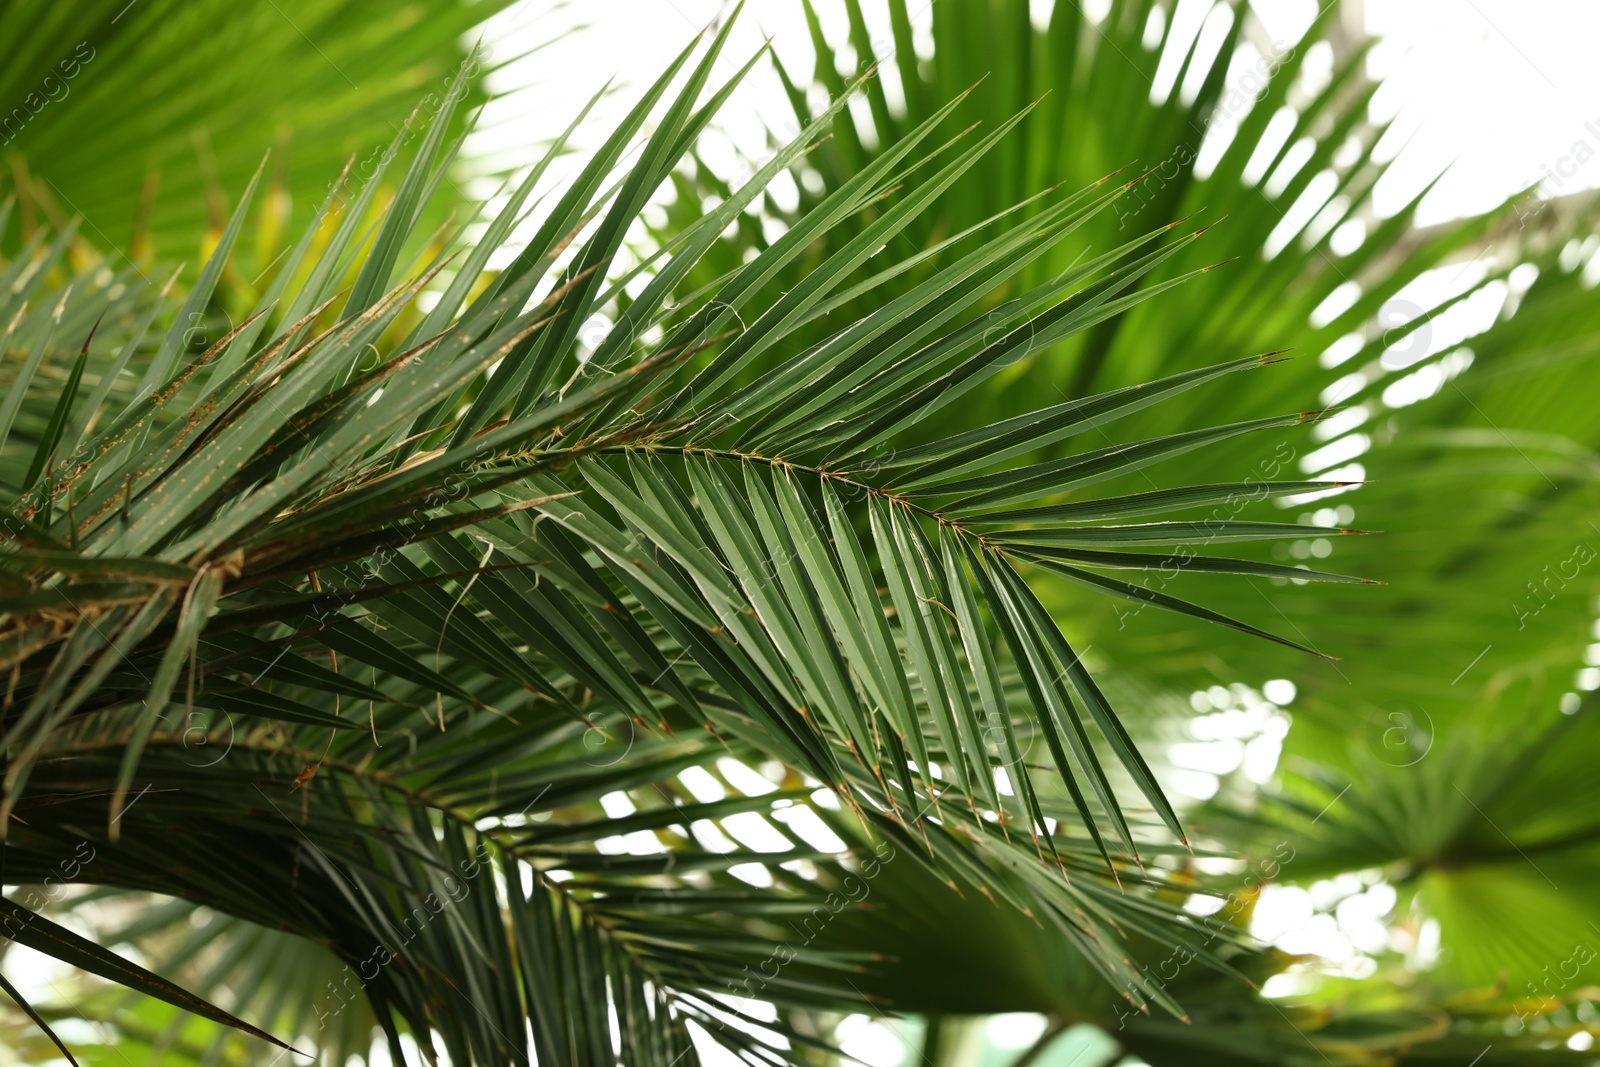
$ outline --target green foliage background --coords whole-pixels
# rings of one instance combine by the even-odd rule
[[[1117,926],[1097,942],[1024,908],[1062,899],[1008,865],[1032,846],[993,835],[973,807],[932,824],[886,814],[922,788],[892,771],[880,784],[884,811],[861,821],[805,798],[816,781],[850,783],[869,796],[907,753],[873,753],[865,732],[819,727],[823,744],[741,732],[716,718],[637,734],[646,712],[621,676],[586,675],[617,634],[567,614],[538,587],[484,568],[497,551],[529,567],[530,513],[505,506],[584,491],[608,519],[643,530],[668,550],[700,538],[732,571],[764,568],[809,635],[784,554],[760,524],[762,496],[804,530],[782,479],[740,485],[625,451],[639,429],[594,416],[617,439],[610,473],[588,468],[584,482],[518,466],[560,449],[509,431],[564,398],[555,380],[512,397],[493,377],[475,378],[364,458],[371,471],[463,446],[485,429],[507,438],[471,501],[430,509],[476,532],[425,537],[384,576],[375,637],[335,646],[274,612],[397,515],[375,509],[360,523],[250,530],[244,575],[212,572],[259,645],[181,605],[130,661],[160,678],[198,636],[216,679],[199,698],[240,715],[266,715],[225,763],[196,767],[192,737],[139,725],[147,686],[113,674],[98,712],[54,735],[30,781],[36,797],[93,792],[95,804],[35,807],[28,832],[7,839],[8,881],[43,879],[64,842],[105,820],[104,795],[142,774],[165,776],[175,796],[143,799],[126,832],[164,847],[136,852],[95,829],[103,860],[73,910],[97,915],[103,945],[138,945],[155,970],[277,1034],[311,1036],[330,1062],[366,1047],[376,1024],[440,1031],[451,1057],[518,1062],[494,1041],[495,1019],[578,1062],[610,1062],[609,996],[662,965],[626,1027],[624,1063],[696,1055],[686,1051],[686,1017],[741,1045],[703,995],[739,986],[861,869],[822,853],[763,893],[723,872],[760,854],[737,836],[716,859],[702,841],[666,837],[662,821],[721,820],[781,799],[814,810],[844,841],[893,843],[895,858],[867,877],[867,905],[829,911],[780,979],[745,987],[774,999],[793,1051],[828,1063],[832,1026],[843,1013],[910,1012],[926,1020],[921,1054],[937,1067],[972,1059],[962,1015],[1037,1010],[1053,1021],[1034,1063],[1087,1054],[1086,1022],[1149,1063],[1588,1062],[1572,1037],[1595,1025],[1600,796],[1590,692],[1573,681],[1594,661],[1598,308],[1583,270],[1594,244],[1587,204],[1519,202],[1445,228],[1370,211],[1377,178],[1364,55],[1329,4],[1301,42],[1274,49],[1242,4],[1221,56],[1258,56],[1270,78],[1252,103],[1221,61],[1190,76],[1199,89],[1149,98],[1162,49],[1189,45],[1147,40],[1157,0],[1118,0],[1099,23],[1058,2],[1045,26],[1019,0],[937,0],[931,54],[919,57],[901,0],[811,10],[815,71],[779,70],[796,115],[775,171],[794,168],[799,206],[752,189],[749,207],[705,221],[738,190],[693,155],[702,98],[667,94],[648,125],[641,113],[598,153],[643,145],[608,189],[613,162],[595,166],[592,186],[524,203],[543,228],[505,273],[444,268],[442,313],[379,299],[457,247],[459,221],[437,229],[457,195],[440,161],[483,91],[475,78],[442,126],[424,105],[398,163],[329,203],[330,220],[302,231],[331,177],[390,137],[464,58],[463,35],[491,8],[428,3],[397,12],[353,0],[272,5],[219,21],[206,4],[13,5],[0,29],[8,45],[0,98],[16,105],[82,40],[95,49],[67,94],[38,110],[10,151],[7,388],[22,399],[1,459],[17,500],[39,472],[40,441],[84,437],[259,310],[252,343],[226,349],[206,392],[298,319],[272,302],[374,314],[337,343],[390,355],[466,321],[585,222],[552,307],[569,311],[558,340],[510,348],[507,367],[633,356],[714,322],[743,267],[769,264],[737,338],[684,366],[729,370],[722,410],[759,412],[780,428],[723,430],[729,457],[774,441],[814,449],[831,424],[807,422],[829,377],[784,378],[786,361],[894,309],[914,324],[935,323],[961,257],[979,251],[969,305],[978,343],[1000,343],[1034,316],[1028,294],[1152,232],[1151,243],[1104,262],[1087,292],[1130,262],[1139,291],[1097,290],[1122,302],[1051,339],[837,468],[896,489],[896,466],[947,442],[994,444],[988,427],[1023,419],[1022,446],[971,474],[997,480],[1093,450],[1338,404],[1340,413],[1179,455],[1149,470],[1110,467],[1095,500],[1208,484],[1314,477],[1299,461],[1325,442],[1320,426],[1365,436],[1362,485],[1284,510],[1218,495],[1182,519],[1333,525],[1318,510],[1349,507],[1339,524],[1383,532],[1334,538],[1320,567],[1386,584],[1292,583],[1275,568],[1306,558],[1324,530],[1286,531],[1278,551],[1219,544],[1204,528],[1166,542],[1245,558],[1251,576],[1178,574],[1169,554],[1088,571],[1140,585],[1337,658],[1331,661],[1022,567],[1063,640],[1079,652],[1158,776],[1167,743],[1192,739],[1190,693],[1239,681],[1291,677],[1298,689],[1276,774],[1263,787],[1234,771],[1212,801],[1179,807],[1197,860],[1165,829],[1136,762],[1107,760],[1106,799],[1073,797],[1033,720],[1048,686],[1005,661],[1076,907]],[[425,928],[429,965],[379,997],[326,1000],[355,958],[339,878],[299,882],[306,832],[331,866],[371,862],[398,903],[493,839],[503,869],[585,871],[578,894],[536,877],[504,921],[495,906]],[[1381,880],[1397,893],[1371,973],[1336,977],[1242,936],[1264,877],[1280,886]],[[252,1063],[254,1042],[146,999],[87,986],[84,1000],[39,1006],[51,1018],[112,1018],[114,1040],[76,1042],[86,1063],[111,1046]],[[1046,434],[1052,424],[1031,413],[1269,352],[1294,357],[1131,413],[1113,428]],[[953,617],[955,588],[924,598],[915,536],[861,503],[846,528],[877,549],[895,618],[935,601]],[[1396,297],[1426,271],[1442,268],[1466,287],[1451,303],[1505,300],[1487,331],[1461,338],[1444,309],[1407,309]],[[611,694],[598,732],[516,703],[552,661],[591,694]],[[670,183],[665,220],[636,251],[671,280],[646,293],[609,266],[656,183]],[[415,748],[335,743],[316,724],[361,701],[383,701]],[[444,829],[439,810],[502,816],[501,788],[548,799],[556,831]],[[596,843],[634,828],[713,873],[709,882],[678,879]],[[235,472],[238,487],[306,463],[286,430]],[[282,646],[299,672],[274,705],[249,705],[254,670]],[[328,434],[354,416],[337,377],[296,425]],[[1184,916],[1192,892],[1221,894],[1227,933],[1219,943]],[[1061,197],[1114,175],[1101,210],[1065,226]],[[1287,108],[1294,127],[1266,165],[1245,173],[1271,118]],[[726,754],[773,766],[770,794],[715,763]],[[557,572],[577,588],[605,536],[578,542]],[[228,855],[252,876],[195,882],[192,862]],[[758,537],[743,559],[718,537],[740,507]],[[888,376],[849,416],[895,403],[915,384]],[[222,249],[198,283],[154,264]],[[1386,390],[1407,374],[1434,374],[1437,388],[1413,404]],[[702,765],[726,799],[707,802],[672,777]],[[431,998],[456,979],[488,1028]],[[63,581],[40,556],[8,597]],[[1206,132],[1225,119],[1239,131],[1199,172]],[[934,760],[966,773],[959,744],[929,728]],[[928,149],[981,124],[926,163],[894,156],[917,136]],[[339,517],[334,479],[297,505]],[[1297,995],[1267,999],[1249,985],[1295,973]],[[687,639],[658,634],[634,591],[661,664]],[[687,675],[675,716],[720,681]],[[214,501],[190,518],[190,543],[227,511]],[[782,643],[781,660],[826,659],[822,645]],[[581,331],[591,312],[620,326],[592,345]],[[375,361],[351,363],[354,387],[377,388]],[[891,257],[841,267],[888,234]],[[856,101],[820,118],[818,87]],[[269,816],[254,793],[317,818]],[[1121,811],[1148,867],[1116,840]],[[637,815],[617,817],[599,797],[626,794]],[[983,657],[951,646],[977,687]],[[1306,66],[1317,47],[1334,57],[1331,79]],[[528,477],[519,494],[494,496],[494,478]],[[427,635],[484,621],[449,647]],[[1402,951],[1435,930],[1438,958]],[[265,145],[279,146],[237,213]],[[1334,247],[1342,223],[1360,224],[1354,249]],[[969,160],[946,189],[934,177],[952,159]],[[1260,693],[1240,688],[1218,699],[1254,707]],[[75,364],[80,339],[99,321],[92,353]],[[1422,353],[1407,367],[1384,364],[1385,351]],[[961,154],[1026,113],[982,153]],[[525,991],[490,993],[514,969]],[[929,657],[946,628],[924,622]],[[1282,240],[1287,216],[1316,220]]]

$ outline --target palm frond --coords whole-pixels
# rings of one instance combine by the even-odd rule
[[[981,301],[1130,191],[1106,182],[1052,200],[860,317],[829,302],[865,297],[896,276],[868,261],[1005,140],[1022,113],[975,139],[934,140],[958,96],[820,202],[783,237],[708,291],[682,290],[724,224],[838,115],[823,115],[667,257],[636,298],[607,284],[628,227],[733,85],[710,86],[726,29],[700,51],[685,50],[618,128],[503,274],[454,279],[425,316],[414,305],[450,265],[442,254],[406,264],[427,181],[447,160],[446,115],[418,147],[372,241],[356,250],[359,204],[259,315],[191,354],[171,330],[131,396],[103,345],[149,328],[125,294],[79,293],[35,330],[42,368],[58,323],[101,318],[80,373],[102,404],[62,433],[44,392],[19,380],[16,429],[0,459],[13,495],[7,531],[7,859],[19,877],[40,876],[70,832],[104,850],[92,881],[178,897],[318,942],[357,968],[414,916],[423,924],[362,986],[399,1061],[402,1031],[462,1062],[526,1062],[525,1016],[540,1060],[656,1062],[685,1056],[691,1019],[751,1057],[789,1057],[800,1032],[762,1043],[724,1027],[704,997],[765,955],[758,922],[818,892],[792,875],[753,895],[725,873],[752,856],[674,841],[655,854],[615,856],[594,840],[627,827],[595,819],[594,802],[615,792],[673,794],[670,777],[725,752],[833,791],[866,841],[885,841],[1060,937],[1136,1005],[1180,1006],[1129,954],[1126,937],[1184,949],[1224,974],[1237,969],[1172,898],[1162,857],[1186,830],[1081,657],[1028,582],[1059,541],[1119,526],[996,519],[993,506],[1040,507],[1067,490],[1241,433],[1304,422],[1301,412],[1008,467],[1014,457],[1226,376],[1273,374],[1256,355],[973,430],[943,431],[941,412],[1035,351],[1084,334],[1176,283],[1139,284],[1196,240],[1165,226],[1034,284],[996,314]],[[852,958],[814,949],[763,991],[785,1006],[856,1001]],[[214,765],[194,766],[182,741],[197,714],[223,715],[231,745]],[[679,798],[639,809],[638,834],[725,817]],[[775,279],[863,211],[872,218],[789,288]],[[616,762],[598,770],[582,750],[586,736],[620,726],[630,738]],[[466,862],[495,883],[424,916]],[[578,327],[602,310],[620,325],[591,350]],[[804,855],[837,880],[850,868],[837,852]],[[45,439],[54,455],[31,486],[25,472]],[[216,277],[231,253],[224,238],[203,277]],[[558,811],[561,831],[546,838],[536,817]],[[1084,568],[1133,562],[1078,555]],[[634,139],[643,146],[607,184]]]

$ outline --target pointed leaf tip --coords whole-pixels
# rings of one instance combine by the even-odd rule
[[[61,1039],[44,1019],[12,984],[0,974],[0,989],[6,993],[55,1046],[72,1067],[81,1067],[79,1062]]]
[[[1095,184],[1098,186],[1104,184],[1133,164],[1129,163],[1117,168],[1100,178]],[[1064,181],[1055,186],[1058,187],[1066,182]]]

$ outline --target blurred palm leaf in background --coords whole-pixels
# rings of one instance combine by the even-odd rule
[[[0,126],[5,170],[0,185],[18,197],[18,222],[8,248],[43,224],[56,228],[81,215],[83,235],[102,248],[144,262],[148,256],[203,258],[202,236],[216,240],[232,203],[269,148],[275,151],[259,237],[270,247],[292,207],[304,211],[321,201],[347,161],[355,160],[354,175],[370,174],[376,161],[367,158],[395,135],[414,108],[431,116],[470,49],[469,32],[508,4],[506,0],[392,4],[353,0],[287,0],[248,4],[170,0],[20,0],[0,10]],[[472,78],[469,107],[484,100],[481,77]]]

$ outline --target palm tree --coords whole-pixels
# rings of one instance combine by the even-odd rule
[[[963,408],[973,422],[1005,417],[1026,403],[1041,381],[1068,383],[1069,396],[1194,368],[1232,348],[1294,347],[1282,372],[1242,379],[1223,401],[1198,392],[1133,420],[1134,433],[1193,427],[1313,395],[1344,410],[1290,443],[1296,475],[1366,482],[1287,503],[1304,523],[1359,522],[1384,536],[1289,542],[1274,559],[1313,559],[1331,551],[1338,570],[1387,581],[1387,588],[1307,587],[1270,603],[1245,582],[1205,587],[1206,604],[1237,617],[1267,621],[1339,663],[1297,662],[1228,634],[1197,635],[1167,615],[1101,604],[1059,584],[1040,585],[1057,616],[1079,622],[1113,691],[1147,702],[1131,730],[1146,743],[1172,738],[1168,696],[1211,690],[1231,714],[1261,706],[1240,678],[1296,679],[1292,727],[1269,791],[1240,771],[1225,775],[1216,799],[1191,812],[1199,841],[1248,858],[1215,884],[1241,889],[1286,842],[1297,859],[1272,877],[1280,885],[1322,888],[1329,923],[1350,878],[1378,879],[1395,891],[1390,925],[1396,945],[1434,940],[1438,959],[1368,949],[1380,970],[1365,982],[1292,968],[1301,983],[1293,1029],[1270,1007],[1261,1025],[1276,1031],[1263,1062],[1394,1054],[1390,1038],[1414,1060],[1583,1059],[1597,977],[1588,922],[1598,852],[1586,763],[1596,686],[1593,208],[1585,197],[1550,205],[1530,193],[1478,218],[1422,229],[1411,221],[1422,194],[1393,216],[1377,216],[1371,195],[1386,169],[1383,126],[1368,117],[1374,87],[1364,76],[1366,42],[1351,39],[1338,5],[1326,5],[1299,41],[1274,41],[1244,5],[1215,5],[1184,36],[1167,4],[1108,4],[1100,16],[1057,3],[1046,26],[1030,22],[1030,5],[1005,0],[942,0],[932,11],[932,56],[918,56],[911,8],[850,3],[836,33],[814,16],[815,82],[836,85],[848,66],[878,63],[897,88],[840,117],[836,136],[808,156],[821,183],[799,183],[800,210],[923,118],[941,95],[990,74],[974,103],[991,122],[1039,99],[1036,115],[930,212],[927,234],[953,232],[1058,180],[1071,186],[1135,161],[1143,192],[1085,227],[1100,243],[1197,211],[1217,228],[1151,272],[1156,286],[1223,257],[1233,261],[1037,355],[1036,364]],[[1189,481],[1213,471],[1251,472],[1262,460],[1283,459],[1243,438],[1185,468]],[[1349,1038],[1352,1009],[1416,1011],[1392,1035]],[[1141,1047],[1136,1023],[1110,1023],[1118,1039],[1151,1061],[1197,1062],[1196,1052]],[[1068,244],[1030,269],[1047,275],[1079,254]],[[1063,1018],[1084,1018],[1068,998],[1030,1002]],[[805,78],[790,74],[798,117],[806,115]],[[728,253],[761,244],[759,228],[746,228]],[[1238,1062],[1240,1043],[1225,1037],[1222,1062]],[[1412,992],[1399,1000],[1377,992],[1398,983]]]
[[[340,1063],[380,1028],[395,1062],[677,1062],[697,1035],[759,1062],[827,1056],[830,1012],[1035,1010],[1097,1022],[1149,1062],[1366,1062],[1395,1054],[1465,1063],[1497,1032],[1484,1063],[1559,1058],[1547,1035],[1499,1031],[1578,992],[1570,985],[1510,1008],[1502,998],[1374,995],[1371,983],[1286,1008],[1255,998],[1257,984],[1293,962],[1244,936],[1254,889],[1226,895],[1209,921],[1183,904],[1208,893],[1380,867],[1425,905],[1461,880],[1494,878],[1514,895],[1527,889],[1512,848],[1575,865],[1538,870],[1581,879],[1586,807],[1577,796],[1553,815],[1538,790],[1582,779],[1582,714],[1525,737],[1526,711],[1541,699],[1529,665],[1576,663],[1544,636],[1511,637],[1519,684],[1459,697],[1415,677],[1421,642],[1449,645],[1498,611],[1486,590],[1570,533],[1583,494],[1531,486],[1488,434],[1394,433],[1368,459],[1403,473],[1339,498],[1390,518],[1400,500],[1472,512],[1439,545],[1439,511],[1384,524],[1385,538],[1340,538],[1341,570],[1395,579],[1395,550],[1410,573],[1385,591],[1283,561],[1219,558],[1210,541],[1311,544],[1267,499],[1294,499],[1338,487],[1291,479],[1323,371],[1270,350],[1357,329],[1422,267],[1488,231],[1483,221],[1419,242],[1394,225],[1357,253],[1379,268],[1351,310],[1309,334],[1345,260],[1290,243],[1258,266],[1272,230],[1242,185],[1231,227],[1195,234],[1169,220],[1240,180],[1101,177],[1205,118],[1220,76],[1152,111],[1162,123],[1085,119],[1111,99],[1137,117],[1153,70],[1146,7],[1122,4],[1096,26],[1061,4],[1047,32],[988,4],[1010,37],[1079,57],[1067,39],[1089,30],[1151,65],[1041,78],[1071,89],[1027,114],[1027,79],[967,92],[960,21],[978,7],[944,3],[931,74],[902,66],[907,116],[898,126],[871,78],[841,82],[747,180],[631,259],[627,234],[734,86],[710,87],[725,33],[678,58],[569,185],[529,208],[548,160],[521,183],[486,235],[469,246],[418,227],[450,152],[460,77],[403,171],[328,199],[245,316],[218,329],[211,314],[253,196],[219,232],[216,252],[165,331],[155,285],[69,260],[70,236],[10,261],[4,313],[14,371],[0,412],[0,478],[7,484],[6,933],[140,997],[38,1007],[41,1025],[102,1005],[121,1048],[257,1062],[262,1033],[226,1040],[178,1009],[242,1028],[248,1019]],[[1276,798],[1230,789],[1200,811],[1175,811],[1150,770],[1163,691],[1187,692],[1222,662],[1301,680],[1287,766]],[[1475,342],[1474,375],[1459,379],[1464,405],[1497,422],[1584,439],[1581,362],[1589,306],[1552,249],[1518,313]],[[1427,699],[1433,726],[1395,759],[1389,720],[1343,756],[1351,689],[1319,677],[1303,647],[1200,645],[1194,616],[1285,644],[1336,649],[1362,673],[1359,700]],[[39,914],[65,883],[95,884],[98,907],[154,898],[99,945]],[[778,174],[813,166],[826,178],[774,241],[745,224]],[[1431,906],[1448,942],[1509,960],[1482,921]],[[1420,623],[1388,649],[1348,623],[1390,610]],[[1173,594],[1173,571],[1252,575],[1208,589],[1204,609]],[[1498,480],[1494,495],[1403,474],[1430,462]],[[1092,152],[1043,158],[1058,124],[1098,130]],[[1546,596],[1533,624],[1569,626],[1588,606]],[[528,211],[532,236],[504,271],[488,264]],[[144,945],[181,986],[106,950]],[[850,137],[850,100],[866,99],[880,136]],[[1540,915],[1521,947],[1536,956],[1563,927]],[[1444,404],[1407,406],[1443,429],[1466,421]],[[1565,389],[1530,388],[1509,373],[1564,376]],[[951,1026],[931,1025],[925,1053],[939,1063]],[[1072,386],[1042,407],[1030,390],[1050,379]],[[1485,965],[1435,972],[1469,989]],[[1542,469],[1581,478],[1582,453]],[[1244,873],[1189,859],[1248,858]]]

